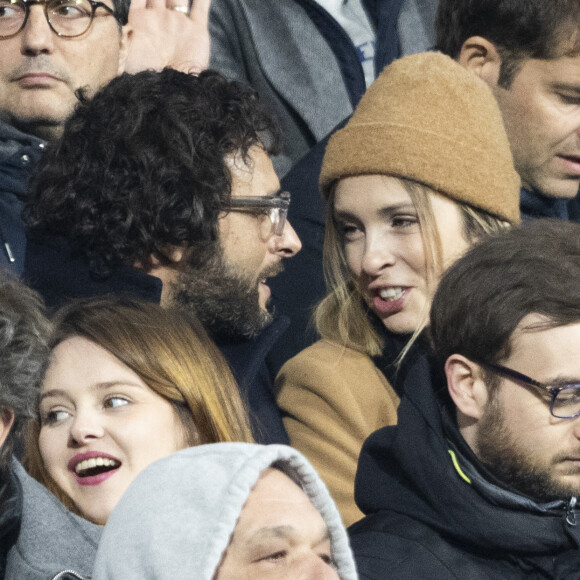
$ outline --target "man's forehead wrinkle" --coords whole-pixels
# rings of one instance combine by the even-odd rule
[[[291,540],[299,535],[299,531],[294,526],[288,525],[283,525],[281,526],[265,526],[250,534],[245,540],[245,544],[252,544],[271,539],[286,539]],[[327,526],[324,524],[321,530],[319,540],[315,543],[320,543],[329,539],[330,539],[330,533]]]
[[[286,538],[292,536],[295,532],[295,527],[287,525],[282,526],[265,526],[260,528],[249,536],[247,539],[248,542],[260,541],[265,539],[276,538]]]

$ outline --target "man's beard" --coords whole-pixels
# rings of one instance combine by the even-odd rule
[[[187,264],[180,272],[176,281],[172,286],[172,302],[178,307],[193,311],[206,329],[215,338],[236,338],[243,337],[250,338],[255,336],[273,320],[273,313],[260,308],[258,285],[259,281],[277,275],[283,268],[281,262],[261,272],[258,277],[251,277],[232,266],[226,263],[222,249],[218,247],[212,256],[201,265]]]
[[[543,461],[534,455],[534,449],[524,449],[509,428],[509,419],[505,415],[498,401],[497,393],[492,393],[490,402],[479,423],[476,444],[478,457],[498,479],[520,493],[540,502],[546,502],[580,495],[580,470],[571,465],[569,471],[558,470],[559,476],[576,474],[578,483],[564,483],[556,479],[555,471],[561,462],[572,457],[578,457],[580,452],[564,452],[554,455],[547,460]]]

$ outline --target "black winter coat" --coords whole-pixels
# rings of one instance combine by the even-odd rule
[[[502,485],[479,463],[457,430],[447,398],[445,382],[433,372],[426,358],[422,356],[409,371],[404,385],[405,393],[400,405],[397,426],[383,428],[369,437],[361,452],[355,486],[355,500],[366,517],[348,529],[361,580],[445,580],[580,579],[580,515],[574,507],[575,499],[539,505]]]
[[[24,224],[21,218],[22,206],[22,200],[26,197],[28,190],[28,183],[31,177],[35,173],[37,165],[45,145],[43,141],[31,135],[26,135],[6,123],[0,122],[0,267],[4,268],[9,267],[16,275],[21,275],[23,270],[26,241]]]

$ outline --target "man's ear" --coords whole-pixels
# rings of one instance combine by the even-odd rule
[[[0,409],[0,449],[5,441],[14,422],[14,412],[8,408],[4,407]]]
[[[121,32],[119,50],[119,59],[118,70],[117,74],[120,75],[125,71],[126,64],[133,35],[133,30],[130,24],[126,24],[121,28]]]
[[[158,248],[159,253],[161,253],[171,264],[176,265],[182,261],[185,255],[187,248],[183,246],[177,246],[168,244]],[[152,254],[151,260],[157,260]]]
[[[159,277],[163,279],[166,277],[163,272],[174,272],[176,268],[183,260],[186,254],[187,248],[168,244],[158,248],[158,254],[152,253],[145,262],[137,261],[133,264],[133,267],[140,269],[151,275]]]
[[[469,37],[463,44],[458,59],[459,64],[465,68],[473,71],[493,89],[497,87],[502,61],[501,57],[497,49],[493,43],[482,37],[478,36]]]
[[[143,270],[144,272],[161,280],[162,284],[162,289],[160,303],[164,306],[171,303],[171,286],[177,280],[177,276],[180,269],[179,267],[187,255],[187,248],[168,244],[157,249],[158,253],[154,253],[150,255],[145,263],[139,262],[134,262],[133,267]]]
[[[167,245],[158,247],[157,250],[163,257],[161,259],[154,254],[151,254],[149,261],[151,265],[154,268],[158,266],[166,266],[167,264],[162,263],[164,257],[169,264],[174,266],[178,264],[182,261],[185,255],[186,248],[183,246],[174,246],[168,243]]]
[[[458,410],[467,417],[477,420],[482,416],[488,401],[488,394],[487,387],[484,380],[481,367],[469,359],[459,354],[453,354],[447,360],[445,366],[445,371],[449,393]]]

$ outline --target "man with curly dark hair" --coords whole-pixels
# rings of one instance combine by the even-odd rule
[[[26,196],[28,181],[47,142],[60,136],[65,122],[78,102],[78,91],[90,95],[124,70],[136,71],[152,68],[159,70],[165,66],[174,66],[182,70],[202,70],[209,60],[209,36],[207,25],[210,0],[197,0],[188,18],[186,0],[134,1],[129,12],[131,0],[0,0],[0,264],[8,264],[17,275],[22,273],[25,249],[24,227],[20,218],[22,198]]]
[[[52,306],[69,297],[125,291],[165,304],[177,304],[196,313],[229,360],[254,416],[254,433],[259,441],[287,442],[272,392],[272,381],[264,359],[288,323],[284,318],[275,319],[268,307],[270,290],[265,281],[282,271],[282,259],[292,257],[302,245],[286,218],[290,197],[282,191],[268,154],[276,150],[278,135],[274,123],[259,102],[254,90],[208,70],[197,76],[166,69],[159,73],[151,71],[118,77],[91,100],[83,103],[66,125],[62,140],[49,149],[42,161],[26,213],[31,229],[24,275]]]

